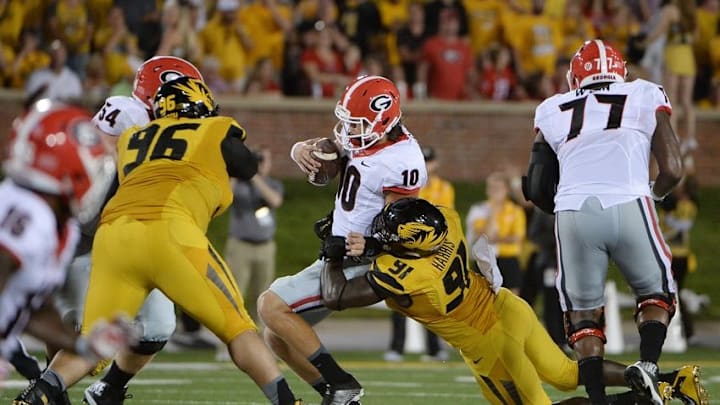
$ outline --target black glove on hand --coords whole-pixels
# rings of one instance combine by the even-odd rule
[[[363,252],[363,256],[368,257],[374,257],[380,255],[384,251],[382,242],[372,237],[365,237],[365,247]]]
[[[328,215],[318,220],[314,224],[314,231],[320,240],[324,240],[328,237],[331,236],[333,220],[333,212],[331,211]]]
[[[324,240],[323,245],[322,252],[322,256],[326,261],[341,260],[345,257],[346,251],[346,241],[345,237],[339,236],[329,236]]]

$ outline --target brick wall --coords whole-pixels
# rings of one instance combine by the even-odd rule
[[[442,163],[440,173],[451,180],[480,181],[490,172],[511,163],[524,170],[533,138],[532,123],[534,104],[442,103],[426,103],[407,104],[404,110],[404,122],[421,143],[434,146]],[[233,115],[249,131],[248,145],[268,145],[275,153],[274,174],[281,177],[300,177],[300,173],[287,156],[291,146],[295,141],[313,137],[332,136],[332,129],[336,121],[333,114],[334,102],[297,99],[278,100],[268,99],[220,99],[223,114]],[[702,147],[696,153],[695,163],[701,183],[705,185],[720,185],[720,166],[717,162],[720,155],[720,120],[720,114],[712,112],[698,112],[698,141]],[[12,118],[20,111],[19,99],[16,94],[0,92],[0,138],[4,137],[9,129]]]

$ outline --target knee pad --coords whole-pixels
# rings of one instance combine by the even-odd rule
[[[586,337],[593,336],[600,339],[605,344],[607,340],[604,331],[605,323],[604,312],[601,308],[598,322],[592,319],[584,319],[578,322],[574,323],[570,321],[570,316],[566,313],[564,316],[565,330],[568,342],[568,343],[572,348],[576,342]]]
[[[668,294],[651,294],[653,295],[642,296],[638,297],[636,301],[637,305],[635,316],[636,320],[638,315],[645,307],[651,306],[655,306],[659,307],[668,312],[670,320],[674,316],[676,308],[675,298],[674,294],[666,295]]]
[[[133,353],[141,355],[152,355],[161,351],[168,341],[166,340],[162,341],[141,341],[134,345],[129,348]]]

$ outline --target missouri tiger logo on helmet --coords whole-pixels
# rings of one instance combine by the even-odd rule
[[[447,223],[444,216],[437,207],[425,200],[413,198],[403,198],[387,205],[381,213],[376,216],[371,227],[373,236],[383,244],[388,246],[393,254],[420,256],[431,254],[441,246],[448,234]]]
[[[447,233],[446,229],[438,233],[435,228],[431,225],[419,222],[409,222],[398,226],[398,230],[399,242],[405,247],[412,250],[431,251],[435,249],[445,238]]]
[[[210,89],[201,81],[190,77],[184,76],[165,83],[159,89],[154,98],[154,114],[156,118],[170,117],[201,118],[215,116],[218,114],[219,107],[216,103]]]

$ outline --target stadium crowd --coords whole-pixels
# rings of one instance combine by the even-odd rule
[[[692,65],[686,75],[697,76],[695,98],[707,106],[716,102],[720,52],[710,45],[720,40],[717,27],[720,14],[719,0],[680,1],[658,0],[507,0],[152,0],[0,0],[0,75],[4,87],[34,91],[32,73],[50,67],[65,79],[74,75],[71,95],[90,95],[101,99],[110,94],[128,94],[135,68],[152,55],[172,55],[185,58],[200,67],[206,81],[216,93],[289,95],[335,98],[352,79],[361,74],[380,74],[394,79],[405,97],[459,100],[472,99],[504,100],[541,99],[565,88],[566,63],[586,38],[600,38],[623,50],[628,49],[629,63],[642,63],[647,69],[633,69],[634,74],[662,83],[663,41],[670,45],[676,40],[692,47],[689,58],[679,58]],[[675,3],[681,14],[681,24],[669,26],[668,32],[653,33],[666,5]],[[643,36],[651,36],[654,43],[642,43]]]

